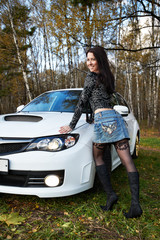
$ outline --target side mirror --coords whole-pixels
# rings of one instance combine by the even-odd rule
[[[129,110],[126,106],[119,105],[115,105],[113,108],[113,109],[123,116],[126,117],[124,116],[128,116]]]
[[[24,107],[24,105],[21,105],[17,107],[16,112],[20,112]]]

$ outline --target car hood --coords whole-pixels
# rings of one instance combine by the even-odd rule
[[[66,113],[49,112],[45,113],[21,113],[2,115],[0,117],[0,137],[27,138],[33,138],[41,136],[45,136],[59,134],[59,129],[61,126],[68,125],[72,119],[73,113]],[[85,114],[82,114],[82,116],[78,123],[76,127],[76,129],[85,124],[86,123],[85,118]]]

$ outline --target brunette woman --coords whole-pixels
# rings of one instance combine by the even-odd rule
[[[142,212],[141,207],[139,203],[139,175],[134,163],[131,157],[129,145],[129,136],[128,131],[126,127],[125,122],[122,116],[112,108],[111,101],[111,97],[115,90],[114,81],[114,77],[111,71],[107,57],[106,53],[102,47],[95,47],[88,50],[86,55],[87,57],[87,66],[90,71],[85,79],[84,88],[81,95],[73,116],[72,120],[68,126],[64,126],[60,128],[60,133],[66,133],[72,131],[75,127],[82,113],[82,109],[86,104],[89,100],[93,113],[94,111],[94,128],[93,151],[94,161],[95,159],[96,170],[99,178],[107,195],[106,205],[100,207],[105,211],[111,210],[114,204],[117,202],[118,198],[112,187],[109,174],[106,166],[103,159],[104,150],[107,144],[114,144],[116,150],[122,163],[125,167],[127,171],[131,193],[131,205],[129,211],[124,214],[126,218],[132,218],[141,216]]]

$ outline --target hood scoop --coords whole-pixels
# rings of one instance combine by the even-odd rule
[[[8,115],[10,116],[6,116],[4,117],[5,121],[9,121],[24,122],[38,122],[42,120],[43,118],[39,116],[35,116],[29,115],[25,116],[27,115]]]

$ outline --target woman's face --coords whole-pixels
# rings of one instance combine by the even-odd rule
[[[98,63],[95,57],[94,58],[94,54],[90,52],[88,52],[87,57],[87,65],[88,69],[92,72],[99,73],[99,70]]]

